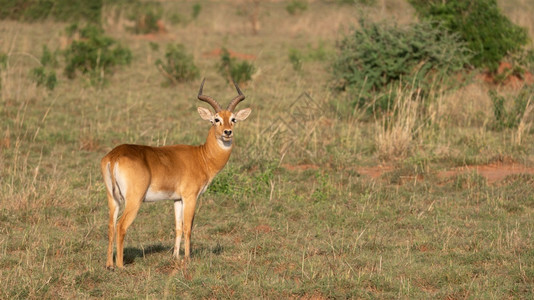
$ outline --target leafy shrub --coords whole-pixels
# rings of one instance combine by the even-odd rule
[[[513,103],[511,105],[507,105],[507,99],[494,91],[490,91],[489,94],[493,104],[493,110],[494,118],[492,126],[496,130],[502,130],[508,128],[517,128],[524,116],[528,106],[532,100],[532,96],[534,93],[534,87],[530,86],[525,86],[516,96],[511,99]]]
[[[78,30],[77,26],[72,26],[68,29],[72,32],[78,31],[81,39],[73,41],[71,45],[64,51],[64,56],[66,64],[65,69],[66,76],[73,79],[78,71],[84,74],[89,74],[93,83],[103,83],[105,74],[111,71],[113,67],[120,65],[128,65],[131,61],[132,55],[130,50],[116,43],[114,39],[104,35],[103,30],[93,25],[89,25],[84,28]]]
[[[232,79],[238,83],[242,83],[251,80],[253,73],[254,75],[255,68],[250,62],[244,61],[239,62],[235,57],[232,57],[227,49],[223,48],[220,57],[219,72],[229,83]]]
[[[49,90],[53,90],[55,87],[57,83],[57,79],[56,74],[54,70],[52,70],[48,72],[47,71],[44,66],[40,66],[33,69],[32,70],[32,75],[34,80],[37,84],[38,86],[42,85],[49,89]]]
[[[50,17],[57,21],[75,21],[84,20],[98,25],[101,21],[101,16],[103,0],[41,0],[37,1],[25,0],[0,0],[0,19],[11,19],[30,22],[42,20]]]
[[[410,0],[419,15],[428,20],[441,23],[451,32],[457,33],[461,36],[462,40],[466,42],[468,47],[474,54],[470,61],[475,67],[487,67],[492,71],[496,71],[500,62],[509,53],[519,51],[528,41],[528,35],[526,29],[520,27],[514,24],[505,16],[500,11],[495,0],[476,0],[472,1],[456,0],[443,1],[441,0]]]
[[[299,14],[303,12],[308,8],[307,3],[307,2],[299,0],[291,0],[286,6],[286,11],[291,15],[295,15]]]
[[[195,3],[192,7],[191,13],[191,17],[186,16],[180,13],[176,12],[171,15],[170,14],[169,20],[173,25],[177,25],[180,24],[185,25],[191,22],[192,21],[197,19],[200,14],[202,10],[202,5],[199,3]]]
[[[41,66],[32,69],[31,75],[38,86],[42,85],[49,89],[49,90],[53,90],[57,84],[57,79],[55,70],[53,68],[58,67],[58,61],[55,53],[51,52],[46,45],[43,45],[42,55],[40,60]],[[50,67],[52,70],[49,70]]]
[[[47,66],[56,67],[58,66],[57,53],[58,52],[51,52],[46,45],[43,45],[42,51],[42,55],[40,61],[43,66]]]
[[[162,75],[167,78],[170,84],[177,84],[175,83],[191,80],[197,78],[199,75],[199,71],[194,62],[193,56],[187,53],[186,52],[184,45],[180,44],[175,45],[169,44],[167,48],[165,56],[165,62],[159,59],[154,63]]]
[[[375,98],[377,108],[382,110],[389,106],[396,95],[390,92],[394,86],[399,85],[420,89],[424,92],[429,90],[431,86],[444,81],[454,72],[462,70],[468,61],[469,55],[463,44],[458,40],[457,36],[446,32],[425,22],[408,26],[403,28],[383,23],[370,23],[360,20],[361,27],[345,37],[338,45],[338,54],[332,65],[333,75],[336,89],[347,91],[353,105],[361,107],[370,104]]]
[[[192,8],[192,18],[195,19],[199,16],[201,11],[202,11],[202,5],[199,3],[195,3]]]
[[[126,28],[136,34],[146,34],[160,31],[159,30],[158,21],[160,20],[163,14],[163,8],[159,2],[140,2],[136,1],[126,7],[127,9],[127,15],[129,20],[134,22],[134,26]]]

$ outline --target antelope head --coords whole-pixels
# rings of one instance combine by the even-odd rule
[[[232,147],[233,131],[234,124],[247,118],[251,112],[251,108],[242,109],[235,113],[234,112],[235,107],[242,101],[246,98],[245,97],[234,80],[234,82],[238,95],[233,99],[225,110],[223,110],[217,101],[211,97],[202,94],[203,87],[205,80],[205,78],[201,84],[198,95],[198,99],[211,105],[215,112],[214,114],[208,109],[202,107],[198,107],[198,111],[202,119],[210,121],[212,124],[212,129],[219,144],[224,148]]]

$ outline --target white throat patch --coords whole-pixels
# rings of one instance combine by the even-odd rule
[[[217,140],[218,144],[221,148],[225,150],[229,150],[232,146],[232,141],[224,141],[220,138],[218,139]]]

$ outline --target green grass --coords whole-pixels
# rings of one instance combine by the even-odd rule
[[[151,44],[108,24],[107,33],[132,49],[132,64],[113,73],[106,87],[94,87],[82,76],[72,81],[59,71],[54,91],[35,85],[29,71],[37,66],[43,43],[53,50],[60,46],[64,24],[21,24],[8,21],[0,22],[8,43],[0,43],[0,52],[9,55],[7,68],[0,71],[0,256],[0,298],[187,298],[440,298],[533,298],[534,279],[534,196],[532,175],[515,175],[493,184],[477,173],[469,172],[442,179],[436,172],[466,165],[511,160],[533,166],[534,140],[531,130],[525,130],[520,144],[514,139],[517,129],[491,130],[492,105],[485,86],[478,82],[439,97],[422,120],[415,120],[417,132],[411,138],[410,151],[384,161],[376,142],[385,120],[362,120],[363,111],[345,110],[328,88],[328,61],[305,60],[297,73],[286,56],[290,49],[305,49],[320,42],[329,51],[335,47],[337,25],[352,22],[356,8],[313,1],[304,14],[294,17],[308,26],[300,27],[286,17],[285,3],[260,6],[262,27],[257,35],[251,35],[246,15],[240,15],[233,5],[222,3],[203,4],[200,22],[168,29],[187,47],[206,82],[204,92],[226,105],[236,92],[216,71],[219,58],[202,55],[223,45],[236,52],[256,55],[259,75],[242,89],[247,98],[239,107],[252,107],[252,116],[236,127],[236,146],[228,165],[216,178],[211,188],[199,199],[192,240],[192,258],[186,265],[172,260],[174,221],[171,202],[145,203],[126,237],[124,270],[106,271],[107,213],[105,190],[98,168],[100,157],[120,143],[159,145],[178,143],[195,144],[203,143],[209,126],[196,113],[198,83],[181,83],[170,88],[162,87]],[[375,180],[359,173],[360,166],[392,165],[394,169]],[[306,91],[314,102],[294,101]],[[293,119],[300,106],[307,107],[309,113]],[[169,15],[180,4],[166,4]],[[165,49],[166,37],[153,41]],[[299,165],[312,166],[304,170],[290,168]]]

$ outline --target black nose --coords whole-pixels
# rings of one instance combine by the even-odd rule
[[[224,134],[228,136],[230,136],[232,134],[232,130],[224,130]]]

